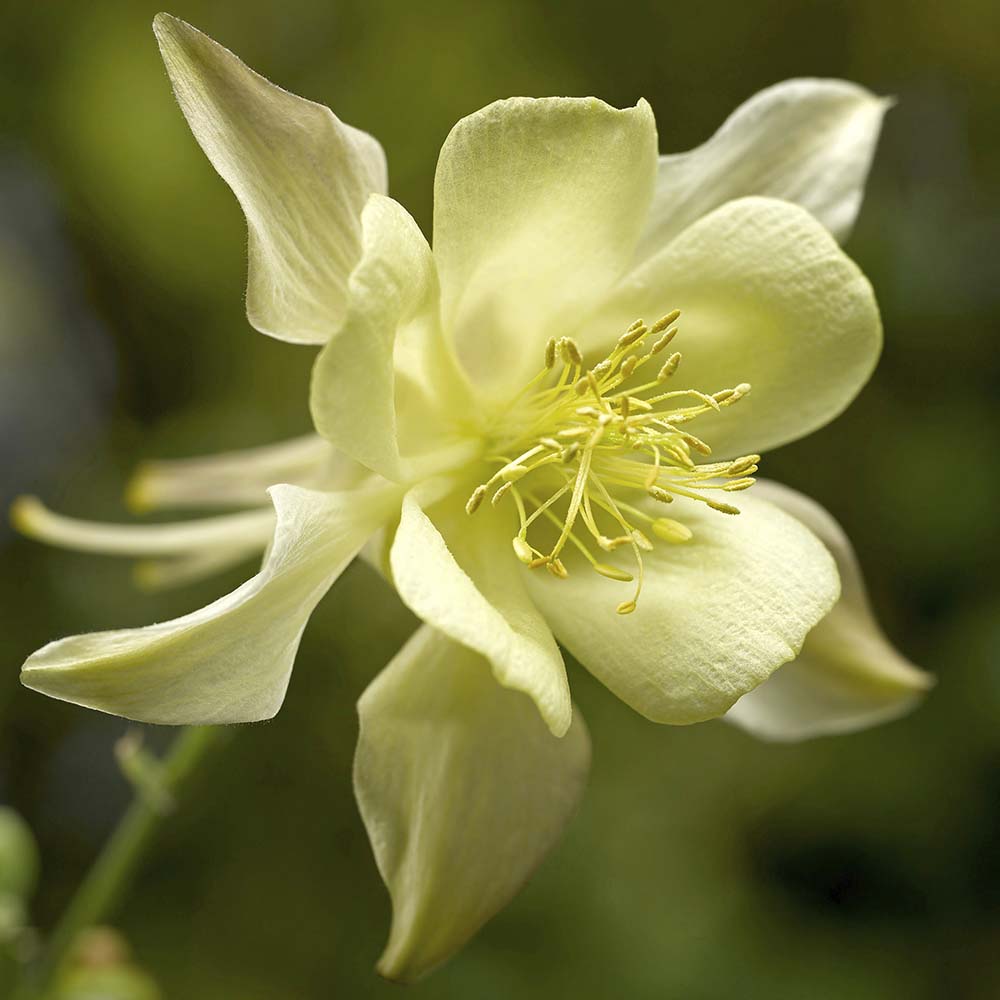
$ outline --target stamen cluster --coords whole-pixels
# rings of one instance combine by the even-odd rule
[[[465,507],[472,515],[491,491],[494,506],[509,495],[518,512],[521,527],[512,542],[516,556],[531,569],[544,568],[559,579],[569,575],[561,555],[568,542],[578,549],[594,571],[608,578],[637,584],[632,598],[617,605],[619,615],[634,612],[641,591],[643,575],[642,552],[654,549],[646,531],[669,544],[681,544],[693,538],[692,530],[677,520],[651,514],[621,498],[631,491],[668,505],[677,495],[696,500],[723,514],[739,514],[738,508],[707,495],[712,491],[737,492],[752,486],[761,456],[749,455],[725,462],[697,464],[691,455],[710,456],[710,446],[683,428],[698,416],[734,405],[751,390],[746,382],[711,394],[692,389],[667,389],[681,364],[680,352],[659,358],[677,335],[677,309],[650,326],[637,319],[619,339],[609,355],[593,367],[586,367],[578,344],[570,338],[550,339],[544,350],[544,367],[523,389],[505,415],[500,436],[486,458],[500,466],[490,479],[476,488]],[[635,574],[598,560],[594,550],[611,554],[620,548],[630,548],[636,565]],[[556,541],[542,550],[533,542],[541,519],[555,525]],[[660,363],[655,377],[644,380],[638,374],[655,360]]]

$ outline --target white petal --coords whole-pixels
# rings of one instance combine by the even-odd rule
[[[390,553],[391,576],[403,602],[421,619],[488,658],[500,684],[529,694],[554,734],[561,737],[568,729],[571,717],[570,694],[562,658],[550,630],[528,596],[519,564],[509,545],[515,529],[504,524],[503,513],[485,505],[473,518],[454,508],[434,511],[443,524],[441,533],[422,508],[419,491],[413,490],[404,499],[401,520]]]
[[[590,741],[578,711],[562,740],[550,734],[527,697],[496,685],[485,659],[425,626],[421,628],[359,699],[360,733],[354,772],[357,798],[381,874],[392,896],[393,916],[390,938],[377,968],[389,979],[415,980],[449,957],[514,896],[562,834],[582,795],[590,762]]]
[[[759,481],[753,490],[808,526],[826,545],[836,560],[842,583],[842,594],[834,608],[809,634],[798,658],[785,666],[734,705],[725,718],[765,740],[797,740],[825,734],[852,732],[899,716],[916,706],[933,682],[932,677],[911,664],[887,640],[871,611],[859,566],[849,541],[837,522],[822,507],[801,494],[773,482]]]
[[[855,84],[835,79],[793,79],[765,89],[739,107],[708,142],[689,152],[660,157],[653,207],[637,253],[639,261],[653,254],[694,221],[732,199],[758,195],[790,200],[808,210],[842,242],[847,238],[857,215],[884,115],[893,101],[879,98]]]
[[[11,520],[22,534],[48,544],[77,551],[123,556],[181,555],[200,551],[206,548],[263,548],[272,536],[275,519],[271,509],[250,511],[184,522],[161,524],[110,524],[71,518],[51,512],[36,497],[24,496],[15,501],[11,508]]]
[[[150,557],[134,566],[135,582],[144,589],[155,590],[183,585],[216,573],[261,553],[272,537],[275,519],[271,507],[223,516],[165,524],[109,524],[65,517],[48,510],[36,497],[20,497],[11,506],[11,521],[23,535],[48,544],[77,551],[119,556]]]
[[[277,515],[273,543],[260,573],[233,592],[202,609],[172,621],[140,628],[79,635],[53,642],[31,655],[23,667],[21,678],[24,685],[58,699],[143,722],[167,724],[213,724],[257,721],[273,717],[282,703],[298,643],[312,609],[369,536],[393,512],[399,492],[384,488],[351,494],[329,494],[276,485],[271,492]]]
[[[629,263],[650,204],[656,167],[656,131],[651,109],[643,100],[632,109],[617,110],[595,99],[513,99],[494,103],[457,123],[442,148],[435,183],[434,249],[441,276],[444,324],[455,333],[459,356],[477,381],[500,392],[519,385],[539,368],[547,337],[570,330],[596,305]]]
[[[753,391],[738,404],[698,419],[690,429],[710,444],[719,457],[764,451],[813,432],[843,411],[870,377],[881,349],[882,331],[877,305],[869,281],[808,212],[783,200],[747,198],[730,202],[694,224],[628,278],[580,337],[589,351],[604,348],[638,315],[651,320],[675,308],[680,309],[679,334],[673,343],[684,358],[670,384],[712,392],[749,382]]]
[[[259,563],[261,547],[217,547],[178,556],[155,559],[143,559],[133,566],[133,578],[135,585],[145,591],[154,592],[178,588],[220,573],[255,557]]]
[[[564,581],[526,568],[530,592],[561,643],[619,697],[652,721],[675,724],[695,723],[723,715],[735,701],[797,655],[808,631],[830,610],[840,591],[833,559],[821,543],[805,527],[770,504],[743,493],[739,499],[740,515],[724,515],[693,501],[676,499],[668,513],[693,531],[693,539],[682,545],[660,545],[645,557],[645,581],[636,612],[625,616],[615,614],[618,603],[630,597],[629,586],[597,576],[581,558],[566,562],[571,574]]]
[[[307,488],[337,491],[356,487],[369,473],[316,434],[309,435],[266,446],[186,459],[149,461],[140,465],[127,489],[126,500],[132,510],[139,512],[168,508],[253,506],[268,504],[267,489],[277,483],[289,483]]]
[[[335,446],[369,468],[391,479],[404,479],[404,458],[441,443],[448,433],[442,421],[447,411],[460,412],[463,389],[441,336],[437,274],[430,248],[413,219],[396,201],[374,194],[363,212],[364,246],[362,261],[349,280],[351,305],[344,325],[318,356],[312,377],[311,408],[316,429]],[[406,364],[402,363],[397,348],[406,352]],[[407,419],[398,422],[397,411]]]
[[[248,317],[257,330],[287,341],[322,344],[340,325],[347,311],[347,278],[360,257],[360,213],[370,192],[386,190],[385,156],[377,142],[370,136],[339,121],[329,109],[286,92],[249,69],[235,55],[189,25],[166,14],[158,14],[153,25],[175,94],[196,138],[218,172],[235,193],[247,218],[249,237]]]

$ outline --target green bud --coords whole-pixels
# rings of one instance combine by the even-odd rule
[[[17,899],[26,899],[33,891],[37,881],[39,865],[38,853],[34,838],[28,826],[18,813],[8,807],[0,806],[0,896],[11,896]]]
[[[162,1000],[162,996],[154,981],[144,972],[132,965],[117,965],[108,967],[86,968],[77,968],[62,978],[52,1000]]]
[[[10,893],[0,893],[0,951],[4,951],[19,940],[27,925],[28,917],[26,905],[20,897]]]

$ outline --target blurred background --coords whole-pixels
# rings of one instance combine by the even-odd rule
[[[850,252],[874,282],[884,314],[887,344],[877,375],[845,416],[818,434],[766,457],[766,473],[815,496],[840,519],[855,543],[884,627],[905,654],[940,677],[937,689],[916,715],[871,732],[792,746],[765,746],[720,723],[676,729],[647,724],[575,667],[570,680],[595,740],[592,786],[566,839],[522,894],[451,963],[411,992],[416,997],[830,998],[1000,998],[1000,594],[998,584],[1000,234],[999,7],[994,0],[805,0],[577,3],[354,0],[176,0],[171,12],[198,25],[273,80],[378,136],[388,152],[392,192],[429,232],[435,154],[452,123],[493,99],[512,95],[593,94],[622,107],[645,95],[656,109],[663,152],[701,143],[740,102],[765,85],[796,75],[843,76],[900,99],[888,120]],[[155,3],[7,4],[0,64],[0,500],[35,491],[60,511],[123,520],[122,488],[135,462],[272,442],[309,429],[306,388],[312,353],[255,334],[243,316],[245,224],[235,201],[196,146],[174,102],[149,28]],[[390,913],[350,791],[356,698],[415,624],[371,570],[357,564],[337,584],[307,629],[286,705],[274,722],[240,729],[206,764],[114,920],[144,972],[131,996],[194,1000],[304,1000],[401,995],[373,974]],[[249,567],[177,592],[149,595],[134,589],[128,563],[47,550],[0,529],[0,800],[23,814],[39,844],[41,881],[28,903],[34,924],[50,927],[130,797],[111,750],[126,724],[21,690],[17,671],[28,653],[58,635],[165,619],[192,610],[241,582]],[[146,731],[150,746],[164,745],[168,731]]]

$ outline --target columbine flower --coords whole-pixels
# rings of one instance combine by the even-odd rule
[[[260,573],[216,603],[170,623],[57,640],[27,659],[23,683],[57,698],[149,723],[239,723],[271,718],[281,705],[300,635],[315,604],[364,545],[423,625],[361,698],[356,796],[395,909],[382,972],[411,979],[446,958],[509,899],[559,835],[578,801],[589,765],[589,739],[571,700],[559,642],[622,699],[652,721],[685,724],[724,716],[758,734],[780,740],[860,727],[905,711],[928,684],[883,638],[868,610],[850,545],[826,513],[793,491],[754,480],[761,452],[810,432],[841,413],[871,373],[881,344],[880,320],[869,283],[837,246],[853,222],[886,103],[847,82],[800,80],[769,88],[736,112],[708,143],[688,154],[658,157],[655,121],[645,101],[621,111],[593,99],[502,100],[458,123],[442,148],[435,184],[434,252],[404,208],[388,197],[381,146],[322,107],[278,89],[190,26],[161,14],[154,25],[177,97],[197,139],[243,206],[249,226],[248,317],[257,330],[288,341],[319,346],[310,399],[318,436],[255,452],[153,466],[141,472],[131,497],[139,506],[244,505],[253,509],[171,526],[107,527],[72,521],[25,500],[14,511],[22,530],[60,545],[147,557],[144,573],[153,583],[183,581],[268,546]]]

